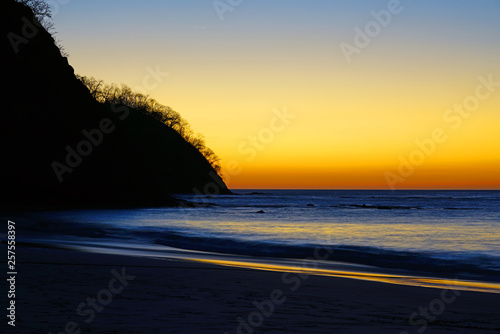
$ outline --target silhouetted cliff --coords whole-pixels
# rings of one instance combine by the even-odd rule
[[[2,103],[0,114],[0,206],[67,205],[158,205],[172,203],[169,194],[176,193],[204,192],[204,188],[224,194],[230,191],[204,157],[175,131],[137,111],[120,105],[106,106],[96,102],[87,89],[75,76],[73,69],[57,48],[51,35],[38,25],[30,9],[12,0],[2,0],[0,6]]]

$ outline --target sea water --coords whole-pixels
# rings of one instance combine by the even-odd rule
[[[105,244],[108,249],[123,249],[129,247],[156,247],[165,246],[177,249],[254,257],[299,259],[311,257],[317,247],[329,250],[331,257],[327,260],[453,277],[486,277],[490,280],[500,281],[500,191],[430,191],[328,190],[236,190],[234,195],[177,195],[179,199],[196,203],[182,208],[151,208],[133,209],[52,211],[23,213],[8,219],[19,219],[23,228],[18,237],[30,241],[70,244]]]

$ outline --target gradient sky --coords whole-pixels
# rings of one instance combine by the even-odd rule
[[[349,64],[340,47],[343,42],[355,46],[355,29],[378,28],[371,13],[388,9],[390,1],[272,0],[244,0],[220,19],[211,0],[162,1],[158,0],[105,0],[99,1],[65,0],[53,17],[58,35],[70,55],[69,60],[77,73],[135,87],[141,87],[150,67],[170,74],[147,94],[179,112],[196,131],[204,134],[208,145],[219,155],[230,188],[479,188],[500,189],[500,87],[484,86],[478,78],[500,82],[500,1],[401,1],[389,23],[372,31],[369,45],[360,47]],[[454,106],[469,102],[465,116],[453,111]],[[275,120],[277,112],[292,114],[285,122]],[[431,135],[442,129],[439,143]],[[427,142],[426,152],[415,141]],[[474,97],[480,84],[481,100]]]

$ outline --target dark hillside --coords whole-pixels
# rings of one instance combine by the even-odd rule
[[[1,58],[0,69],[2,84],[2,105],[0,113],[0,198],[2,207],[15,206],[94,205],[102,206],[143,205],[158,205],[172,203],[169,194],[179,192],[188,193],[198,189],[203,192],[206,185],[216,181],[222,194],[229,191],[203,156],[176,132],[156,121],[129,108],[127,118],[120,120],[124,113],[116,112],[94,100],[85,86],[75,77],[73,69],[57,48],[51,35],[40,27],[29,8],[12,0],[4,0],[0,2]]]

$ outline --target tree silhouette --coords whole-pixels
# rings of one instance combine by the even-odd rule
[[[122,84],[119,86],[115,84],[107,84],[100,80],[90,77],[75,75],[87,88],[94,99],[100,103],[107,104],[123,105],[134,109],[164,124],[179,133],[183,138],[200,152],[210,164],[215,171],[222,177],[219,157],[215,153],[215,152],[206,146],[204,138],[200,133],[195,134],[188,122],[181,117],[180,114],[169,107],[161,104],[153,98],[138,92],[134,92],[129,86]]]
[[[14,0],[27,6],[32,10],[35,17],[38,21],[45,29],[45,30],[51,34],[54,40],[54,44],[59,48],[60,52],[63,57],[69,57],[69,55],[66,51],[60,39],[56,39],[55,36],[57,34],[52,17],[52,9],[46,1],[42,0]]]
[[[45,2],[47,1],[41,0],[15,0],[18,2],[30,7],[38,21],[44,26],[47,31],[51,32],[53,30],[52,11],[50,5]]]

